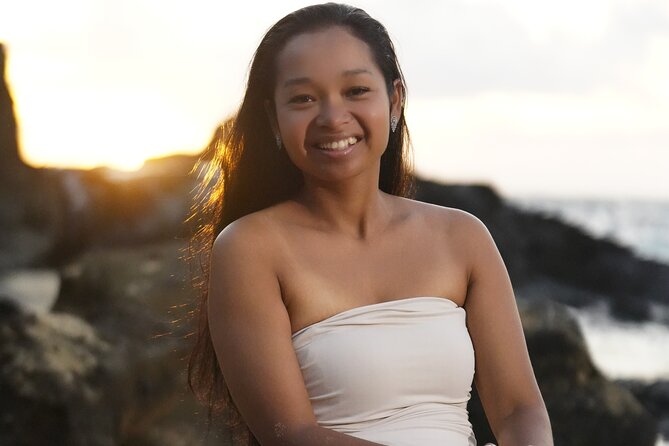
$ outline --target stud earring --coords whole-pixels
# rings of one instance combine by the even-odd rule
[[[282,142],[280,134],[277,133],[275,136],[276,143],[278,150],[281,150],[282,146]]]
[[[398,120],[397,116],[393,116],[395,115],[391,116],[390,124],[391,128],[391,131],[394,133],[396,129],[398,124]]]

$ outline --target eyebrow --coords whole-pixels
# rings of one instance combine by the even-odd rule
[[[289,79],[283,83],[284,88],[296,85],[300,85],[310,83],[311,79],[308,77],[299,77],[295,78]],[[342,77],[348,77],[357,75],[362,74],[367,74],[371,75],[372,73],[369,69],[359,68],[355,69],[346,70],[342,73]]]

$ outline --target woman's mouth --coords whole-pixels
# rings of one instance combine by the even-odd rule
[[[339,140],[332,141],[321,143],[316,144],[316,147],[321,150],[334,151],[344,151],[350,147],[358,142],[361,139],[356,137],[352,136],[351,137],[343,138]]]

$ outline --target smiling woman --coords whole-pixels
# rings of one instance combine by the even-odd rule
[[[302,8],[278,21],[263,38],[252,61],[245,97],[237,114],[222,126],[214,148],[211,177],[217,179],[202,211],[210,219],[192,240],[203,256],[203,291],[198,310],[199,326],[189,368],[190,385],[212,409],[223,406],[242,429],[233,444],[302,445],[474,446],[476,441],[466,408],[474,380],[496,438],[504,445],[552,445],[549,420],[532,371],[508,274],[489,233],[480,221],[467,212],[411,201],[412,183],[404,109],[405,84],[392,43],[384,27],[359,8],[331,3]]]

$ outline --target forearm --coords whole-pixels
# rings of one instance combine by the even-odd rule
[[[497,428],[495,434],[500,446],[553,446],[553,441],[550,423],[545,407],[541,404],[517,409],[513,413],[502,420]]]

